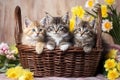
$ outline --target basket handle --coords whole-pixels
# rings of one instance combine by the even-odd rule
[[[16,6],[15,11],[15,20],[16,24],[14,34],[16,44],[21,44],[21,36],[23,31],[22,30],[22,22],[21,18],[22,20],[21,14],[21,10],[19,6]]]
[[[102,19],[101,8],[98,8],[98,12],[97,25],[97,40],[96,45],[97,49],[101,49],[102,45],[101,47],[102,43],[101,41],[102,39],[101,40],[102,36],[101,38],[102,30],[101,31],[102,24]]]

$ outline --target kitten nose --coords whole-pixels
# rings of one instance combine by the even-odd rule
[[[39,33],[37,33],[37,36],[39,36]]]
[[[54,32],[57,33],[57,30]]]
[[[81,37],[85,32],[84,30],[81,34]]]

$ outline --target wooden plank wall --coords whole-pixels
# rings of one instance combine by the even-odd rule
[[[44,12],[46,11],[53,15],[54,16],[58,16],[58,15],[60,16],[64,14],[65,14],[66,11],[69,11],[70,13],[71,7],[78,5],[80,5],[84,6],[86,0],[0,0],[0,42],[15,43],[14,36],[14,29],[15,25],[14,12],[15,7],[18,5],[21,7],[22,13],[22,19],[26,16],[28,16],[30,19],[35,20],[40,20],[44,15],[45,17],[45,13]],[[103,2],[103,0],[99,0],[102,2]]]

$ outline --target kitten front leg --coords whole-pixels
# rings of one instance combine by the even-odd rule
[[[85,53],[90,53],[92,49],[92,47],[90,46],[84,46],[83,49]]]
[[[40,42],[36,43],[35,49],[37,53],[37,54],[41,54],[44,48],[44,44],[45,45],[43,42]]]
[[[48,41],[46,45],[47,49],[52,50],[56,49],[55,48],[55,42],[51,40],[52,41]]]
[[[87,41],[82,43],[83,49],[85,53],[90,53],[93,47],[92,41]]]
[[[74,42],[74,44],[75,42],[74,47],[78,47],[82,48],[82,44],[80,40],[76,40],[75,38]]]
[[[68,49],[69,48],[71,44],[68,42],[61,42],[59,46],[60,50],[64,51]]]
[[[90,53],[92,49],[92,45],[87,43],[83,43],[85,44],[82,44],[84,52],[86,53]]]

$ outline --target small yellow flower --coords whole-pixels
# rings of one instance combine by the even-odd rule
[[[114,68],[113,70],[109,70],[107,76],[109,80],[114,80],[119,77],[120,73]]]
[[[113,59],[108,59],[105,61],[105,65],[104,66],[107,72],[109,69],[115,68],[117,64],[115,60]]]
[[[71,19],[70,20],[70,24],[69,28],[70,32],[73,32],[75,24],[75,19],[73,18]]]
[[[73,7],[71,10],[72,14],[72,16],[78,16],[79,18],[83,18],[85,13],[84,9],[80,6],[75,6],[77,7]]]
[[[88,8],[92,9],[98,2],[97,0],[87,0],[86,4],[85,2],[85,7]]]
[[[114,49],[111,49],[107,55],[107,58],[114,58],[115,59],[117,55],[118,50]]]
[[[23,71],[22,67],[18,66],[17,67],[8,69],[6,73],[7,77],[10,78],[15,78],[16,79],[21,76],[21,75]]]
[[[101,9],[102,17],[105,18],[108,16],[108,12],[107,5],[101,5]]]
[[[9,78],[21,80],[34,80],[33,73],[28,70],[21,68],[23,67],[18,66],[17,67],[8,69],[6,73],[7,77]]]
[[[34,80],[33,73],[28,70],[24,70],[22,75],[21,78],[20,76],[18,80]]]
[[[117,68],[120,73],[120,62],[117,63]]]
[[[8,78],[17,78],[17,74],[15,73],[15,69],[13,68],[11,68],[7,70],[6,74]]]
[[[103,20],[102,25],[102,30],[108,32],[113,28],[112,26],[112,22],[111,22],[107,20]]]
[[[111,5],[115,3],[115,0],[104,0],[106,4]]]

